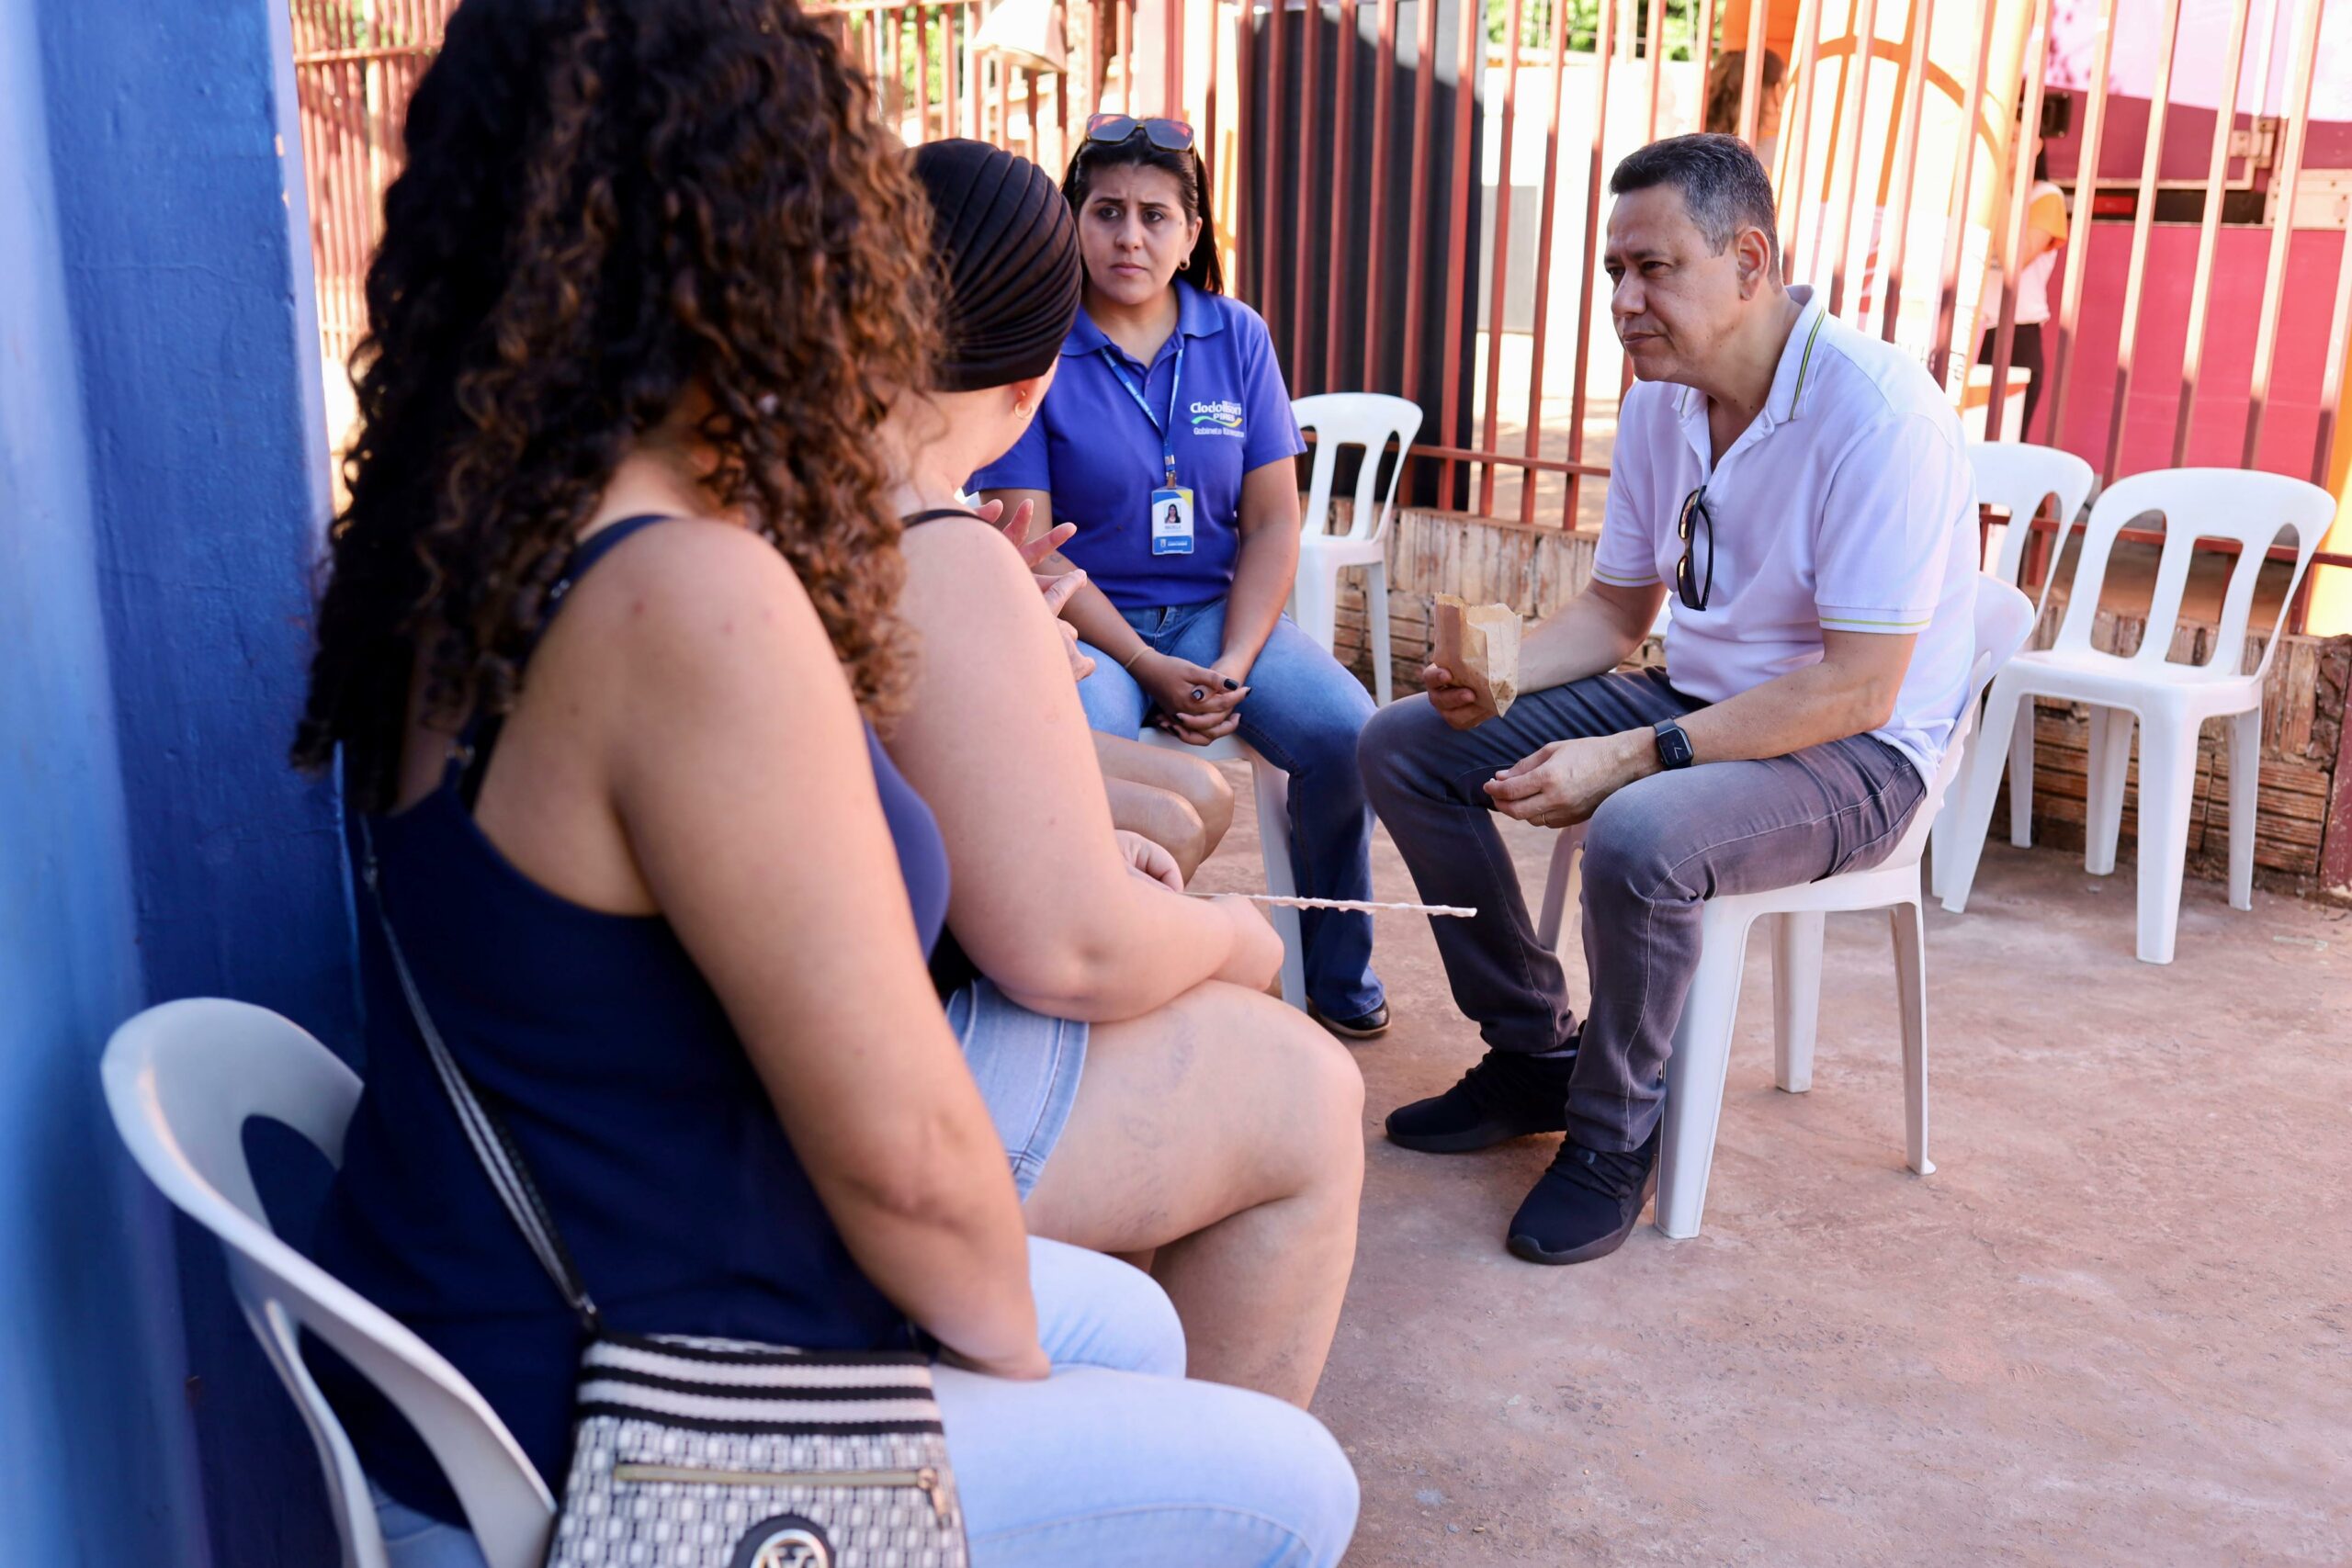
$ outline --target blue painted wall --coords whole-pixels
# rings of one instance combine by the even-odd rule
[[[169,1234],[161,1206],[114,1146],[94,1073],[99,1041],[142,994],[133,935],[131,880],[74,365],[32,16],[0,6],[0,1540],[10,1561],[83,1564],[203,1561],[202,1518],[179,1387],[183,1372]]]
[[[144,1002],[197,994],[239,997],[282,1010],[338,1046],[352,1038],[347,919],[332,793],[284,766],[307,656],[310,565],[323,509],[324,472],[283,0],[0,0],[0,1562],[49,1564],[323,1565],[336,1557],[309,1444],[231,1302],[216,1247],[172,1223],[121,1156],[97,1093],[96,1061],[107,1029]]]

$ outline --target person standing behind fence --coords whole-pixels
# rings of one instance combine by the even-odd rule
[[[1059,372],[1035,423],[1011,451],[973,478],[973,486],[1012,510],[1028,501],[1041,517],[1077,525],[1058,561],[1085,568],[1091,580],[1065,610],[1099,665],[1080,688],[1091,727],[1133,737],[1149,716],[1193,745],[1236,733],[1289,775],[1293,858],[1300,894],[1342,899],[1369,899],[1372,820],[1355,761],[1356,738],[1374,709],[1364,686],[1283,614],[1296,572],[1301,519],[1295,457],[1305,450],[1268,331],[1257,313],[1225,294],[1193,127],[1173,119],[1095,115],[1062,185],[1078,222],[1086,274],[1082,312],[1061,349]],[[1312,1012],[1343,1038],[1373,1038],[1389,1026],[1385,992],[1370,966],[1374,931],[1368,915],[1310,909],[1302,915],[1306,987]]]
[[[1506,715],[1477,722],[1473,694],[1440,667],[1422,671],[1427,694],[1391,705],[1368,726],[1362,745],[1366,784],[1426,900],[1477,908],[1476,919],[1432,921],[1454,997],[1490,1048],[1453,1089],[1391,1113],[1387,1136],[1408,1149],[1459,1154],[1540,1132],[1567,1134],[1504,1233],[1511,1252],[1540,1264],[1577,1263],[1612,1252],[1629,1235],[1656,1180],[1666,1061],[1698,960],[1703,898],[1797,885],[1875,863],[1890,852],[1924,795],[1968,689],[1977,541],[1974,488],[1953,411],[1931,379],[1899,349],[1829,318],[1811,288],[1782,287],[1771,189],[1754,154],[1734,137],[1700,134],[1653,143],[1617,165],[1606,253],[1612,321],[1639,381],[1624,400],[1591,583],[1523,641],[1520,696]],[[1581,1024],[1568,1005],[1559,960],[1537,937],[1490,811],[1552,829],[1587,820],[1582,926],[1592,998]],[[1670,585],[1675,599],[1664,671],[1616,670],[1640,645]]]
[[[1745,51],[1734,50],[1719,55],[1710,69],[1706,85],[1702,130],[1707,132],[1736,136],[1739,134],[1747,58]],[[1752,145],[1761,164],[1770,172],[1775,155],[1787,83],[1785,63],[1777,52],[1767,50],[1761,68],[1756,132]]]
[[[2026,229],[2018,238],[2017,289],[2010,365],[2029,372],[2018,427],[2022,441],[2035,440],[2033,423],[2044,380],[2042,326],[2053,314],[2049,290],[2069,229],[2064,191],[2048,178],[2047,153],[2037,150],[2029,197]],[[1991,367],[1996,353],[2003,281],[1998,264],[1989,268],[1980,315],[1984,322],[1980,337],[1976,362]]]
[[[341,768],[356,879],[380,888],[387,929],[359,914],[367,1076],[312,1256],[418,1335],[476,1388],[551,1489],[564,1488],[582,1328],[497,1200],[438,1081],[402,993],[409,974],[453,1056],[502,1117],[608,1329],[838,1350],[945,1347],[933,1380],[976,1568],[1152,1562],[1335,1563],[1351,1530],[1357,1491],[1344,1454],[1310,1416],[1272,1397],[1183,1378],[1184,1341],[1164,1293],[1125,1263],[1026,1237],[1002,1146],[923,967],[951,894],[938,828],[860,720],[897,710],[915,656],[894,609],[904,565],[876,432],[895,396],[930,382],[937,344],[922,207],[863,76],[821,21],[786,0],[464,0],[413,97],[370,282],[349,504],[335,520],[298,764]],[[393,1568],[483,1568],[457,1498],[418,1438],[367,1381],[322,1353],[317,1366],[371,1481]],[[397,930],[408,963],[399,981],[382,929]]]

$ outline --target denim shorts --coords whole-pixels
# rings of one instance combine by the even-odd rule
[[[984,976],[956,992],[946,1004],[947,1017],[1005,1146],[1020,1197],[1026,1201],[1068,1122],[1078,1091],[1089,1034],[1089,1024],[1039,1014],[1010,999]]]

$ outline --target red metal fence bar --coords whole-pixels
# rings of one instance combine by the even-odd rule
[[[1340,0],[1336,67],[1331,235],[1332,279],[1327,304],[1324,385],[1327,391],[1341,385],[1341,305],[1346,294],[1347,250],[1350,242],[1349,208],[1352,191],[1351,172],[1353,64],[1358,46],[1358,0]]]
[[[2171,461],[2174,468],[2185,465],[2202,364],[2214,263],[2230,155],[2231,133],[2234,124],[2249,0],[2233,0],[2231,23],[2226,39],[2226,61],[2217,106],[2180,379]],[[2263,105],[2256,99],[2257,117]]]
[[[1849,52],[1849,72],[1859,75],[1850,120],[1845,131],[1843,160],[1848,175],[1848,198],[1840,212],[1831,265],[1828,313],[1834,316],[1842,314],[1848,255],[1851,245],[1854,213],[1861,204],[1862,173],[1860,156],[1862,134],[1867,117],[1870,80],[1874,67],[1878,0],[1861,0],[1859,26]]]
[[[1922,119],[1935,7],[1933,0],[1917,0],[1917,5],[1906,8],[1906,25],[1911,28],[1910,48],[1905,60],[1904,97],[1898,113],[1901,124],[1893,161],[1898,186],[1880,243],[1888,249],[1880,274],[1883,310],[1882,338],[1894,343],[1915,194],[1918,142]]]
[[[1794,83],[1789,93],[1795,99],[1792,110],[1784,107],[1778,156],[1782,172],[1780,183],[1780,224],[1784,281],[1792,280],[1793,257],[1802,226],[1800,220],[1807,188],[1806,166],[1811,137],[1813,84],[1818,73],[1819,31],[1821,25],[1819,0],[1801,0],[1792,64]]]
[[[1472,173],[1472,117],[1477,107],[1477,85],[1484,54],[1485,5],[1461,0],[1456,63],[1452,170],[1445,269],[1443,274],[1444,327],[1442,365],[1441,428],[1449,437],[1459,427],[1461,376],[1456,368],[1462,362],[1464,319],[1471,308],[1462,299],[1462,285],[1465,278]],[[1453,493],[1455,461],[1449,457],[1441,464],[1440,492],[1451,503]]]
[[[1561,117],[1568,15],[1568,0],[1552,0],[1551,82],[1536,254],[1531,367],[1524,440],[1524,456],[1533,459],[1540,451],[1544,374],[1549,320],[1550,275],[1557,200]],[[1522,468],[1520,521],[1532,524],[1536,496],[1532,472]],[[1602,93],[1606,90],[1606,50],[1600,57]],[[1582,355],[1585,326],[1580,319],[1577,351]]]
[[[1435,63],[1438,6],[1435,0],[1419,0],[1419,24],[1417,39],[1415,106],[1409,188],[1418,194],[1430,189],[1430,135],[1434,110]],[[1424,245],[1415,243],[1408,244],[1406,321],[1402,355],[1402,384],[1408,392],[1419,385],[1419,350],[1424,308]],[[1375,243],[1381,232],[1374,228]]]
[[[1595,65],[1598,82],[1587,182],[1587,199],[1577,298],[1577,324],[1567,446],[1570,464],[1581,463],[1584,446],[1596,260],[1600,250],[1600,203],[1603,184],[1604,141],[1612,60],[1611,47],[1615,6],[1612,0],[1603,0],[1596,44]],[[1579,498],[1579,474],[1572,472],[1565,488],[1562,518],[1564,525],[1574,526]],[[1540,403],[1542,386],[1539,373],[1531,389],[1531,406]],[[1555,0],[1565,12],[1567,0]],[[1555,121],[1558,76],[1555,70]],[[1531,456],[1534,420],[1531,417]]]
[[[2037,0],[2022,107],[2011,139],[2008,219],[2004,227],[2002,284],[1984,427],[1987,439],[1999,440],[2007,395],[2007,374],[2014,351],[2015,317],[2020,272],[2019,251],[2030,206],[2034,156],[2039,144],[2052,0]]]
[[[1760,115],[1764,62],[1766,52],[1764,27],[1768,6],[1763,0],[1750,0],[1747,33],[1743,62],[1742,95],[1737,135],[1752,146],[1757,141]]]
[[[1943,265],[1936,335],[1930,356],[1930,373],[1939,385],[1949,385],[1948,370],[1957,307],[1960,263],[1964,253],[1976,152],[1976,140],[1992,46],[1995,8],[1986,5],[1973,55],[1969,93],[1962,104],[1962,131],[1954,177],[1956,190],[1947,212]]]
[[[1387,176],[1399,0],[1379,0],[1378,34],[1374,67],[1374,96],[1367,225],[1364,335],[1364,374],[1367,385],[1381,385],[1379,323],[1382,312]]]
[[[2275,223],[2267,257],[2262,302],[2256,322],[2256,342],[2241,459],[2243,468],[2256,468],[2263,423],[2269,397],[2287,263],[2293,230],[2291,207],[2302,167],[2322,9],[2321,0],[2301,0],[2290,68],[2290,97],[2284,145],[2273,188],[2278,194]]]
[[[2064,433],[2069,380],[2077,346],[2079,313],[2090,248],[2089,243],[2109,92],[2109,72],[2118,0],[2102,0],[2100,25],[2095,48],[2089,100],[2078,155],[2074,221],[2070,227],[2075,242],[2068,243],[2062,293],[2054,322],[2055,337],[2049,361],[2049,431]]]
[[[1298,220],[1295,231],[1295,266],[1292,296],[1293,347],[1289,364],[1292,387],[1302,391],[1309,372],[1306,363],[1309,325],[1314,313],[1310,308],[1310,267],[1318,249],[1312,237],[1319,224],[1315,197],[1318,147],[1324,124],[1319,111],[1317,63],[1323,0],[1306,0],[1301,51],[1301,72]]]
[[[1524,0],[1509,0],[1506,23],[1506,60],[1499,135],[1499,162],[1495,197],[1485,388],[1486,418],[1482,446],[1490,452],[1497,450],[1510,252],[1511,174]],[[1488,460],[1482,471],[1476,510],[1483,514],[1492,513],[1498,465]]]
[[[2137,196],[2113,398],[2110,409],[2107,446],[2099,475],[2102,485],[2117,476],[2143,300],[2143,282],[2170,93],[2171,75],[2177,50],[2180,0],[2165,0],[2162,46],[2151,97],[2151,109]]]

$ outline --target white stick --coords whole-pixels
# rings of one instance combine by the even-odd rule
[[[1189,891],[1187,896],[1197,897],[1234,897],[1268,905],[1304,909],[1324,909],[1351,912],[1388,912],[1419,913],[1436,917],[1474,918],[1478,912],[1475,908],[1470,908],[1405,902],[1385,903],[1256,894],[1222,894]]]

